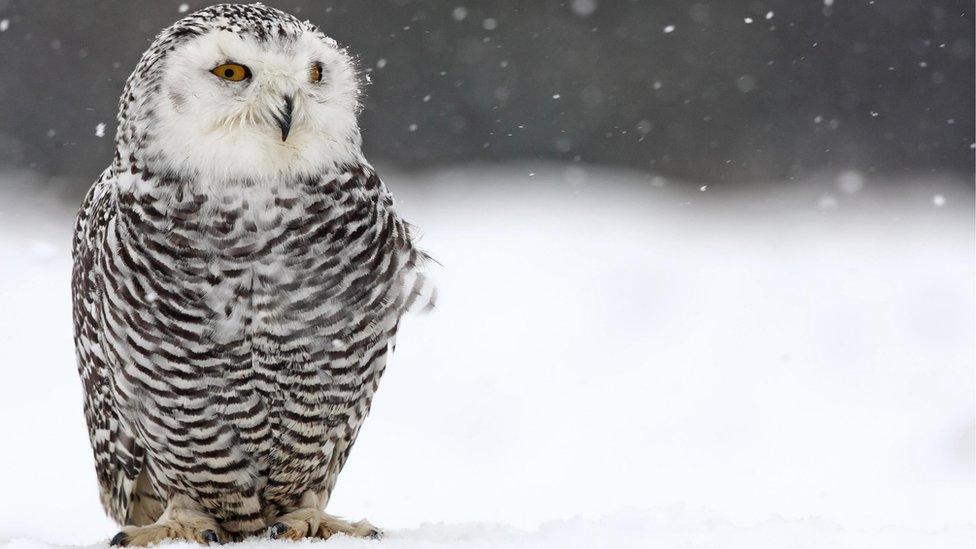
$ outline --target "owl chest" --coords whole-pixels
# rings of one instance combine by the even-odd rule
[[[337,245],[335,233],[310,236],[311,230],[295,212],[284,211],[263,214],[273,220],[265,224],[243,221],[239,232],[230,238],[210,237],[206,240],[207,252],[197,267],[201,272],[199,297],[205,304],[209,315],[210,339],[217,344],[243,343],[252,346],[254,353],[292,362],[322,349],[324,337],[330,333],[315,321],[326,315],[341,310],[344,305],[336,296],[342,285],[344,253],[346,246]]]
[[[123,263],[139,265],[134,274],[146,281],[138,286],[162,290],[144,302],[151,314],[145,315],[168,336],[185,334],[190,321],[195,341],[172,343],[200,347],[197,354],[251,356],[254,369],[268,368],[310,376],[353,365],[366,352],[350,343],[363,328],[376,325],[371,316],[390,288],[393,256],[381,249],[377,217],[367,202],[333,190],[316,194],[284,188],[259,193],[198,196],[187,193],[167,203],[134,201],[131,215],[118,238],[121,248],[131,245],[139,249],[119,251],[119,255],[136,259]]]
[[[256,359],[285,368],[323,356],[341,335],[344,325],[356,321],[357,309],[350,306],[347,279],[356,269],[349,259],[369,246],[369,230],[351,236],[348,227],[357,223],[339,197],[291,196],[278,192],[259,197],[217,196],[200,199],[188,196],[178,203],[135,202],[131,213],[110,238],[118,248],[118,271],[111,273],[120,291],[137,294],[145,321],[156,326],[163,338],[193,336],[194,341],[172,341],[174,345],[195,347],[196,354],[254,355]]]

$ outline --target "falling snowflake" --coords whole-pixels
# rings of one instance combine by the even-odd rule
[[[0,32],[4,32],[4,31],[8,30],[10,24],[9,19],[4,19],[0,20]]]
[[[736,88],[740,91],[744,93],[748,93],[754,90],[756,86],[756,82],[754,76],[747,74],[739,77],[736,81]]]
[[[834,197],[829,194],[825,194],[818,199],[817,205],[819,209],[824,210],[832,210],[837,209],[838,205],[837,201]]]
[[[863,175],[855,171],[845,171],[838,176],[837,185],[840,190],[847,194],[855,194],[859,192],[863,189],[865,183]]]
[[[100,137],[104,137],[106,128],[106,124],[104,123],[98,123],[95,129],[95,136]]]
[[[452,12],[452,17],[457,21],[461,21],[467,17],[468,13],[467,8],[460,6],[454,8]]]
[[[597,0],[573,0],[571,3],[571,9],[575,15],[584,18],[590,16],[597,8]]]
[[[932,199],[932,203],[937,207],[943,207],[946,203],[946,198],[941,194],[935,194]]]
[[[668,25],[664,27],[663,32],[667,34],[670,33],[671,33],[675,30],[675,26],[673,25]]]

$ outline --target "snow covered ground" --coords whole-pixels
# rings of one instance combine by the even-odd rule
[[[383,542],[333,538],[331,547],[750,547],[972,547],[976,538],[974,460],[974,250],[972,193],[936,182],[896,185],[851,174],[830,181],[783,184],[759,196],[713,188],[683,192],[657,178],[592,168],[515,165],[501,168],[473,167],[410,175],[384,171],[405,216],[423,229],[422,245],[440,260],[441,307],[432,314],[406,321],[392,365],[329,508],[333,513],[369,520],[389,530]],[[0,174],[0,432],[0,541],[12,549],[46,548],[53,545],[102,546],[115,529],[99,510],[71,342],[68,247],[73,209],[43,190],[45,183],[27,174]]]

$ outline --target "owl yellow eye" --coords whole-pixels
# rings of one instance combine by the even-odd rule
[[[249,69],[245,66],[231,63],[227,63],[218,66],[211,70],[213,74],[223,79],[231,81],[238,82],[250,77],[251,74]]]
[[[322,68],[320,64],[316,63],[311,68],[309,74],[309,81],[312,83],[319,83],[322,78]]]

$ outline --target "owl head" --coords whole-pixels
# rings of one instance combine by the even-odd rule
[[[357,120],[359,105],[359,78],[350,56],[312,24],[262,4],[244,5],[225,4],[208,7],[179,21],[159,34],[128,80],[120,103],[117,163],[125,163],[172,178],[213,181],[244,180],[255,182],[292,177],[309,177],[340,166],[361,161],[361,140]]]

